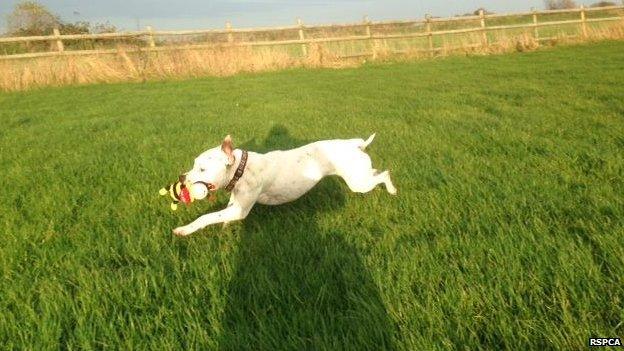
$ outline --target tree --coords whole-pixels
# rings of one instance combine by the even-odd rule
[[[8,32],[9,36],[27,36],[48,35],[52,34],[53,29],[58,28],[61,34],[74,34],[105,33],[116,32],[116,27],[107,22],[92,24],[86,21],[81,21],[72,23],[62,21],[60,17],[54,14],[44,6],[32,0],[22,0],[16,4],[12,12],[7,16]]]
[[[35,1],[23,0],[16,4],[12,12],[7,17],[7,26],[9,35],[18,36],[49,35],[54,28],[60,27],[61,22],[59,17],[51,12],[44,6]]]
[[[597,2],[589,6],[593,8],[599,7],[603,7],[616,6],[617,4],[613,2],[609,1],[599,1],[601,2]]]
[[[574,0],[545,0],[545,3],[546,9],[550,10],[569,9],[577,8],[578,7]]]

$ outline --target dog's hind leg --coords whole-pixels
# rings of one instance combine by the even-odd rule
[[[362,173],[352,173],[341,175],[350,189],[354,192],[365,193],[370,191],[379,184],[383,183],[390,194],[394,195],[398,192],[392,182],[388,171],[384,171],[378,174],[377,170],[372,169]]]
[[[370,156],[362,150],[373,141],[375,134],[373,134],[365,141],[359,138],[357,148],[353,148],[352,141],[346,141],[350,144],[345,144],[344,148],[335,150],[339,152],[328,153],[335,172],[333,173],[342,177],[353,192],[365,193],[370,191],[377,185],[383,183],[390,194],[394,195],[397,191],[392,182],[388,170],[380,173],[377,170],[372,168],[372,162]]]
[[[392,181],[390,177],[390,174],[388,170],[387,170],[375,176],[380,177],[386,188],[386,189],[390,194],[395,195],[397,194],[397,190]]]

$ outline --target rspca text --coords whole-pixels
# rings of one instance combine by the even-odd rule
[[[589,346],[592,347],[622,347],[622,343],[620,338],[589,338]]]

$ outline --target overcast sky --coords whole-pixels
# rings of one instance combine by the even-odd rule
[[[192,0],[169,1],[161,0],[41,0],[39,1],[68,22],[83,20],[91,22],[109,22],[122,30],[132,30],[150,25],[157,29],[182,29],[221,28],[228,19],[237,27],[288,25],[294,23],[297,17],[301,17],[305,23],[312,24],[351,22],[360,21],[365,13],[373,20],[408,19],[422,18],[427,13],[437,16],[449,16],[465,13],[482,7],[495,12],[527,11],[532,7],[543,8],[543,0],[376,0],[234,0],[230,1]],[[19,0],[0,0],[0,26],[4,32],[6,22],[6,16]]]

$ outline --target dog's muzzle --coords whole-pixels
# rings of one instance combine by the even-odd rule
[[[211,192],[215,191],[217,188],[214,184],[200,181],[198,182],[193,183],[196,184],[202,184]]]
[[[194,184],[202,184],[211,192],[216,190],[217,189],[216,185],[215,185],[211,183],[200,181],[192,183]],[[185,184],[187,187],[190,186],[191,182],[187,182],[186,175],[187,174],[180,174],[178,179],[181,184]]]

